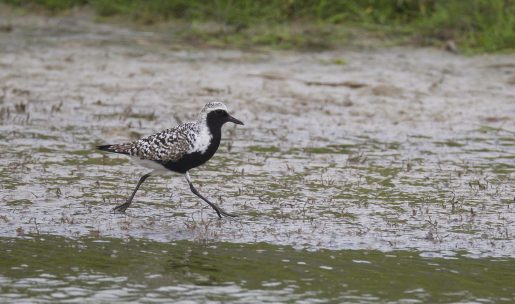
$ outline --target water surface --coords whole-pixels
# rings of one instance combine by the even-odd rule
[[[417,251],[396,251],[385,253],[374,250],[321,250],[314,252],[261,243],[251,244],[212,243],[205,245],[184,241],[169,243],[130,239],[88,238],[69,239],[51,236],[24,238],[2,238],[1,243],[0,264],[1,300],[6,302],[27,300],[52,303],[56,301],[81,303],[116,302],[144,302],[148,303],[192,301],[201,302],[263,303],[292,302],[400,302],[411,303],[466,302],[489,303],[512,302],[515,292],[512,282],[515,278],[515,260],[490,258],[473,259],[456,254],[453,258],[421,257]]]

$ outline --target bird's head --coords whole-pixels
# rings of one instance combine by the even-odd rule
[[[227,108],[224,103],[218,101],[214,101],[206,104],[201,111],[199,116],[201,120],[205,120],[209,124],[213,124],[221,126],[227,122],[230,122],[241,125],[245,125],[241,121],[235,118],[229,114]]]

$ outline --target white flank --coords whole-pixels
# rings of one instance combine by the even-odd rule
[[[158,163],[154,161],[150,160],[141,159],[138,157],[131,157],[132,160],[137,164],[146,168],[153,170],[153,174],[172,174],[173,172],[165,168],[165,167]]]

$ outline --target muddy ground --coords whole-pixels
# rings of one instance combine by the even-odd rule
[[[166,32],[154,33],[95,23],[89,18],[69,17],[52,18],[3,16],[0,21],[0,237],[24,237],[37,234],[148,239],[161,242],[184,240],[205,242],[224,241],[233,243],[262,242],[311,249],[377,249],[382,251],[416,249],[424,256],[454,256],[458,251],[474,257],[493,256],[515,257],[515,64],[514,55],[487,55],[466,57],[435,49],[395,48],[369,48],[309,53],[204,49],[176,44]],[[144,171],[122,156],[104,154],[94,149],[97,144],[125,142],[175,125],[180,121],[193,120],[205,102],[213,98],[223,98],[234,116],[244,121],[246,126],[225,126],[220,150],[208,164],[190,172],[200,191],[239,218],[219,220],[210,208],[191,194],[183,176],[150,178],[141,188],[126,215],[112,214],[111,209],[125,200]]]

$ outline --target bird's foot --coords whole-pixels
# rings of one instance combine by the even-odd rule
[[[221,207],[216,206],[216,208],[214,208],[218,215],[221,220],[222,216],[222,215],[228,217],[237,217],[237,215],[229,213],[220,208]]]
[[[120,205],[115,207],[115,208],[112,209],[113,212],[118,213],[125,213],[126,209],[130,206],[130,202],[126,202],[126,203]]]

